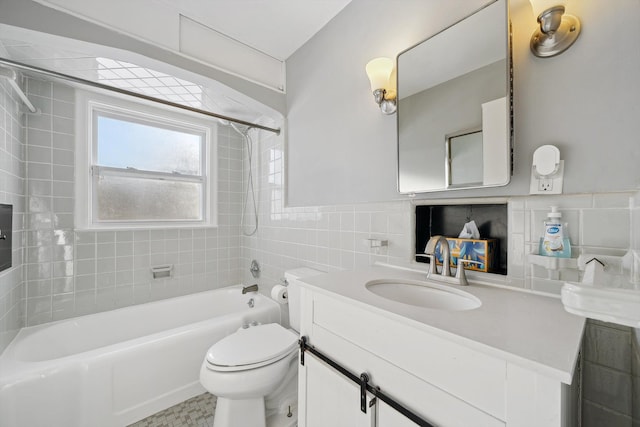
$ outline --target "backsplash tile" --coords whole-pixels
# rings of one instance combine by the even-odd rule
[[[409,265],[412,259],[414,206],[410,200],[337,206],[288,207],[280,195],[286,193],[283,183],[273,181],[271,172],[277,168],[274,164],[284,159],[282,137],[262,134],[259,144],[261,150],[259,162],[254,155],[253,173],[260,196],[260,227],[256,236],[242,236],[243,259],[242,266],[244,281],[252,281],[247,268],[251,259],[258,259],[264,266],[261,280],[267,289],[277,282],[286,269],[306,265],[325,271],[333,271],[367,266],[376,261],[394,264]],[[622,256],[629,249],[631,224],[630,202],[635,193],[612,193],[608,194],[594,194],[508,197],[509,236],[507,285],[558,295],[564,281],[579,281],[582,275],[576,270],[560,270],[558,279],[553,279],[545,269],[530,263],[528,254],[537,252],[545,218],[551,206],[558,206],[563,215],[562,221],[567,222],[574,257],[584,253]],[[364,244],[368,238],[388,240],[390,246],[374,249]],[[634,217],[640,231],[640,213]],[[275,162],[273,152],[280,153]],[[245,178],[249,173],[245,162]],[[637,274],[640,278],[640,257]],[[306,238],[308,232],[314,238]]]
[[[582,244],[585,246],[597,246],[619,248],[629,248],[630,242],[630,212],[627,207],[626,209],[587,209],[583,210],[582,214],[584,225],[582,231]]]

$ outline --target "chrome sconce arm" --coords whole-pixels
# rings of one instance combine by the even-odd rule
[[[375,102],[378,104],[382,112],[387,115],[395,113],[397,108],[396,98],[388,99],[387,96],[387,91],[384,89],[377,89],[373,91],[373,93]]]

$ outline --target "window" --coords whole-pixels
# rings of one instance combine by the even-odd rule
[[[76,160],[77,178],[76,222],[78,227],[87,229],[215,225],[215,130],[214,125],[200,118],[149,106],[81,92],[78,96],[78,135]]]

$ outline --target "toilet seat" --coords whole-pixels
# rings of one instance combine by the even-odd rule
[[[277,362],[295,351],[297,347],[298,336],[292,331],[284,328],[276,322],[242,329],[224,338],[209,348],[206,357],[207,368],[214,371],[239,371],[257,368]]]

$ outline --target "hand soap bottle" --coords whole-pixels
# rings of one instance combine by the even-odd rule
[[[544,222],[544,235],[540,238],[539,249],[539,255],[554,257],[569,258],[571,257],[571,247],[568,235],[567,224],[561,222],[562,214],[558,211],[556,206],[552,206],[547,218]]]

